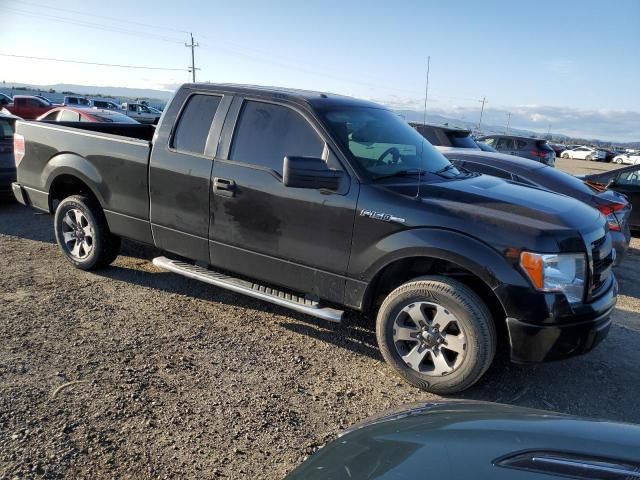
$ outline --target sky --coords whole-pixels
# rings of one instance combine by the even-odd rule
[[[511,112],[511,127],[556,133],[622,141],[640,141],[640,0],[537,0],[527,1],[472,0],[440,1],[317,0],[291,1],[121,0],[0,0],[0,54],[32,56],[126,65],[182,69],[177,71],[136,69],[74,64],[0,56],[0,81],[47,85],[57,83],[163,89],[172,89],[189,79],[190,49],[184,46],[191,31],[199,45],[195,50],[198,81],[245,83],[315,89],[375,100],[397,109],[423,110],[428,56],[430,60],[428,112],[476,122],[480,113],[480,99],[486,98],[484,122],[505,125]]]

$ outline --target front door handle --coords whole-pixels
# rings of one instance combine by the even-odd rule
[[[235,181],[218,177],[214,177],[213,182],[213,192],[219,195],[232,197],[235,196],[236,185]]]

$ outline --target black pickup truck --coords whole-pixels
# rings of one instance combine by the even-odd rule
[[[19,202],[54,214],[55,235],[65,257],[78,268],[87,270],[108,266],[119,254],[120,236],[153,245],[182,260],[159,257],[153,263],[160,268],[328,320],[340,321],[345,309],[359,311],[376,320],[377,339],[384,358],[408,383],[436,393],[453,393],[469,387],[485,373],[498,349],[508,351],[514,362],[537,362],[568,357],[589,351],[607,335],[618,289],[611,267],[614,255],[605,220],[598,211],[570,198],[457,169],[402,119],[380,105],[338,95],[294,90],[228,85],[186,84],[177,91],[156,128],[152,126],[18,122],[14,145],[18,169],[13,191]]]

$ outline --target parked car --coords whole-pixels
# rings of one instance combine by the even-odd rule
[[[472,135],[470,130],[444,125],[425,124],[414,122],[408,123],[415,129],[434,146],[435,146],[441,151],[447,151],[453,149],[474,149],[478,151],[479,147]]]
[[[24,119],[34,119],[45,113],[55,107],[55,105],[41,98],[33,96],[14,95],[13,99],[13,103],[6,106],[6,107],[11,113]]]
[[[555,166],[555,153],[546,140],[537,139],[528,137],[501,135],[490,135],[478,138],[478,141],[486,143],[501,153],[518,156],[540,162],[551,166]]]
[[[78,96],[65,96],[63,101],[63,105],[66,106],[88,108],[91,106],[89,101],[87,98]]]
[[[578,200],[600,211],[606,218],[616,254],[615,264],[619,264],[627,252],[631,238],[629,220],[632,209],[630,204],[624,196],[615,192],[595,188],[572,175],[528,159],[497,153],[488,153],[471,150],[454,151],[444,153],[455,166],[477,173],[485,174],[562,194]]]
[[[161,113],[154,109],[154,111],[149,107],[143,104],[133,103],[123,103],[121,107],[122,113],[132,118],[141,123],[156,124],[159,120]]]
[[[12,98],[9,96],[3,93],[0,93],[0,108],[5,107],[13,102]]]
[[[137,124],[138,122],[120,113],[110,110],[94,109],[59,107],[51,110],[37,119],[39,121],[66,122],[90,122],[113,123],[122,123]]]
[[[568,149],[561,153],[561,157],[565,159],[578,159],[590,161],[604,161],[606,157],[606,153],[601,150],[586,146],[579,146],[579,147]]]
[[[7,112],[0,112],[0,196],[12,193],[11,184],[16,181],[16,170],[13,152],[13,137],[15,126],[15,121],[20,119],[19,118]]]
[[[90,101],[90,107],[106,110],[114,110],[119,111],[120,107],[115,103],[110,101],[94,99]]]
[[[156,257],[153,262],[159,268],[327,320],[341,321],[344,309],[360,310],[373,319],[382,356],[401,377],[416,387],[442,394],[464,390],[481,378],[491,364],[498,344],[509,350],[513,362],[536,362],[571,357],[591,350],[607,335],[617,295],[617,282],[611,268],[615,255],[604,217],[578,200],[488,176],[460,171],[396,114],[378,104],[337,95],[276,88],[189,83],[176,91],[157,128],[143,125],[120,125],[116,135],[112,124],[78,123],[74,127],[18,121],[16,133],[18,179],[12,188],[19,202],[54,214],[55,236],[64,257],[78,269],[91,270],[107,266],[118,256],[121,236],[153,245],[176,258]]]
[[[562,144],[549,143],[549,146],[553,149],[556,156],[556,157],[560,157],[562,152],[566,150],[567,150],[567,146]]]
[[[617,155],[612,159],[613,163],[622,164],[630,164],[634,165],[640,163],[640,152],[635,152],[631,153],[626,153]]]
[[[632,230],[640,230],[640,163],[635,165],[624,167],[606,172],[583,176],[582,179],[590,182],[595,183],[624,195],[632,205],[632,210],[628,222]]]
[[[632,480],[640,478],[640,426],[586,418],[520,407],[490,403],[466,401],[448,402],[439,401],[413,405],[371,417],[350,428],[316,452],[287,476],[284,480],[342,480],[365,479],[388,480],[413,479],[456,480],[479,479],[506,480],[558,480],[570,478],[581,480]]]

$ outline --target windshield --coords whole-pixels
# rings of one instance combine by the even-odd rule
[[[361,107],[326,110],[323,114],[325,122],[336,138],[343,144],[356,162],[372,179],[409,173],[431,172],[451,177],[459,175],[459,171],[423,137],[399,116],[385,109]]]

